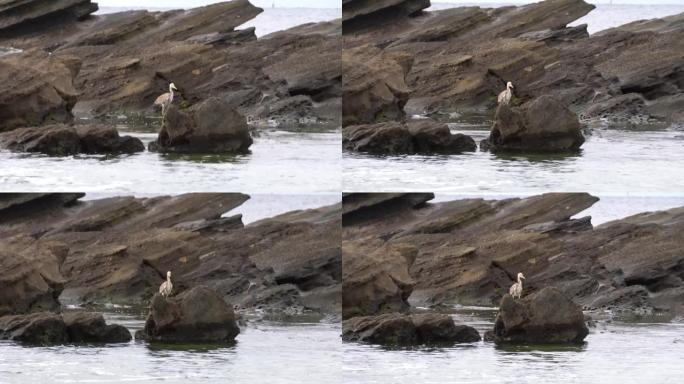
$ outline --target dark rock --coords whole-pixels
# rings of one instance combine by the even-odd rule
[[[166,298],[157,293],[152,299],[150,310],[144,329],[136,333],[136,338],[152,341],[165,342],[233,342],[240,331],[231,305],[229,305],[215,292],[206,287],[198,286],[171,298]]]
[[[481,340],[479,333],[472,327],[465,325],[456,325],[450,315],[428,313],[411,315],[395,313],[388,313],[376,316],[355,317],[343,321],[343,331],[342,338],[346,341],[355,341],[379,344],[406,345],[425,344],[463,343],[477,342]]]
[[[379,20],[386,20],[392,18],[397,18],[414,14],[426,8],[430,7],[430,0],[343,0],[343,19],[345,27],[351,32],[352,29],[360,24],[369,23]]]
[[[17,315],[0,317],[0,339],[14,340],[31,344],[63,344],[69,342],[69,337],[66,326],[60,315],[48,312],[40,312],[27,315]]]
[[[505,295],[502,299],[493,332],[485,337],[496,342],[534,343],[541,344],[581,343],[588,334],[588,330],[581,307],[574,303],[558,290],[554,288],[548,287],[516,301],[509,295]]]
[[[241,153],[246,152],[253,141],[249,133],[245,117],[229,105],[217,98],[210,98],[185,110],[181,110],[173,105],[167,111],[163,125],[155,145],[150,145],[150,150],[165,152],[204,152],[215,153],[236,152]]]
[[[471,137],[461,134],[452,134],[446,124],[442,124],[429,120],[419,120],[406,123],[396,122],[376,123],[378,124],[348,126],[343,128],[343,145],[345,149],[358,152],[364,152],[374,154],[414,154],[418,153],[439,154],[456,154],[477,150],[477,146]]]
[[[131,335],[127,328],[121,325],[107,325],[101,313],[79,312],[64,312],[62,316],[70,341],[77,343],[110,343],[127,342],[132,339]]]
[[[58,0],[52,1],[47,4],[44,1],[36,0],[5,2],[0,9],[0,33],[4,33],[11,32],[19,28],[35,27],[35,26],[45,22],[55,24],[59,22],[73,21],[78,20],[98,10],[97,4],[93,3],[89,0]]]
[[[578,117],[554,98],[547,96],[542,96],[520,107],[510,108],[504,104],[498,107],[489,138],[483,142],[483,148],[493,151],[507,150],[512,151],[528,151],[551,152],[577,151],[584,142]]]
[[[110,154],[131,153],[144,151],[144,146],[139,139],[128,136],[120,137],[118,132],[114,127],[101,125],[80,125],[74,126],[57,124],[38,127],[21,128],[0,134],[0,147],[20,152],[34,152],[46,154],[52,156],[68,156],[82,153],[91,154]]]

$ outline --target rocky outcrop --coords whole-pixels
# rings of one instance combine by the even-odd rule
[[[423,313],[410,315],[397,313],[389,313],[384,315],[355,317],[343,321],[343,332],[342,337],[344,341],[354,341],[378,344],[403,345],[468,343],[480,341],[481,337],[475,328],[465,325],[456,325],[451,316],[444,314]]]
[[[494,330],[486,334],[485,338],[491,341],[504,342],[546,344],[581,343],[589,332],[585,322],[584,315],[580,306],[574,303],[555,288],[545,288],[519,300],[515,300],[509,295],[504,295],[499,308],[499,312],[495,321]]]
[[[167,111],[157,140],[149,149],[164,152],[175,152],[186,153],[190,152],[211,153],[242,153],[247,152],[249,147],[253,142],[248,129],[245,117],[225,102],[217,98],[210,98],[185,110],[180,109],[173,105]]]
[[[382,20],[411,15],[416,13],[426,8],[430,7],[430,0],[343,0],[342,4],[343,8],[343,20],[345,28],[350,32],[368,23],[371,23],[377,20]]]
[[[21,128],[0,134],[0,147],[19,152],[32,152],[46,154],[52,156],[66,156],[80,154],[127,154],[144,151],[144,146],[140,139],[129,136],[120,136],[115,127],[103,125],[73,125],[56,124],[37,127]]]
[[[0,56],[0,82],[2,86],[0,94],[0,133],[20,127],[34,126],[49,123],[61,123],[70,121],[73,117],[71,111],[77,101],[78,93],[73,82],[79,71],[80,65],[80,60],[72,56],[50,56],[44,52],[31,51],[23,53],[4,56]]]
[[[97,11],[98,7],[97,3],[93,3],[89,0],[58,0],[46,2],[39,0],[26,0],[22,1],[7,1],[0,5],[0,34],[6,34],[14,32],[22,28],[26,29],[30,28],[34,28],[42,23],[55,24],[67,22],[81,19]]]
[[[463,134],[452,134],[446,124],[442,124],[429,120],[419,120],[406,123],[397,122],[377,123],[378,124],[348,126],[343,128],[343,146],[346,150],[376,154],[458,154],[477,150],[477,145],[471,137]]]
[[[404,116],[403,108],[408,99],[409,89],[405,82],[405,77],[412,64],[412,57],[399,52],[388,52],[369,45],[343,50],[342,54],[343,86],[343,125],[365,124],[390,120],[401,120]]]
[[[370,44],[387,52],[400,52],[415,59],[404,80],[408,89],[407,112],[446,115],[452,112],[495,110],[497,93],[503,91],[508,81],[514,83],[516,96],[523,104],[544,95],[550,95],[579,115],[591,120],[603,119],[619,121],[642,122],[651,119],[681,121],[681,100],[677,99],[682,93],[679,67],[684,31],[681,21],[684,15],[676,15],[656,20],[640,21],[589,36],[585,24],[568,28],[569,24],[590,12],[595,7],[582,0],[548,0],[522,6],[493,8],[463,7],[414,13],[410,16],[403,12],[370,14],[359,27],[354,27],[354,19],[344,21],[352,33],[344,36],[345,51]],[[624,103],[624,97],[642,99],[643,106],[635,117],[633,103]],[[388,2],[378,2],[378,7],[387,6]],[[642,55],[647,50],[653,55]]]
[[[112,343],[127,342],[131,340],[130,332],[124,327],[120,325],[107,325],[100,313],[70,312],[62,314],[47,312],[40,312],[26,315],[16,315],[0,317],[0,339],[12,340],[32,344],[55,344],[78,343]]]
[[[409,204],[410,197],[389,195],[375,202],[350,194],[344,195],[343,204],[350,200],[353,208],[344,217],[343,256],[366,255],[367,271],[382,271],[387,261],[373,262],[375,254],[390,254],[385,250],[399,247],[416,250],[409,268],[412,289],[408,301],[414,305],[497,305],[513,283],[518,272],[523,272],[526,277],[525,292],[533,293],[545,287],[553,287],[586,309],[595,311],[610,310],[612,314],[631,313],[658,313],[675,316],[684,312],[681,302],[682,279],[680,271],[682,258],[678,250],[683,245],[677,235],[684,223],[681,208],[635,216],[593,227],[589,217],[581,217],[581,213],[599,199],[587,194],[561,194],[540,195],[522,199],[485,200],[481,199],[467,199],[435,203],[425,202],[426,194],[418,194],[415,198],[420,204]],[[375,297],[369,296],[354,306],[358,308],[374,303]]]
[[[559,102],[550,96],[542,96],[519,107],[510,108],[506,105],[499,106],[497,110],[494,123],[491,129],[490,136],[482,142],[481,147],[492,151],[523,151],[558,152],[577,151],[584,142],[578,117]]]
[[[311,24],[282,31],[257,39],[253,28],[235,29],[263,11],[245,0],[232,0],[186,10],[175,10],[164,12],[133,11],[93,16],[81,21],[62,24],[58,27],[46,24],[43,32],[27,31],[9,36],[0,36],[0,46],[16,47],[27,51],[33,49],[51,52],[52,61],[64,57],[77,57],[83,64],[74,83],[80,93],[74,114],[92,117],[105,117],[112,114],[138,117],[152,112],[151,107],[157,96],[167,91],[169,82],[174,82],[182,92],[178,99],[185,105],[194,105],[213,96],[224,100],[244,115],[251,115],[258,121],[274,120],[281,124],[298,125],[314,124],[338,127],[341,120],[341,66],[339,62],[341,39],[341,20]],[[26,67],[32,67],[34,60],[26,60]],[[21,58],[27,54],[21,53],[12,55]],[[37,125],[38,121],[32,123],[15,126]]]
[[[232,306],[227,304],[217,293],[203,286],[197,286],[173,298],[167,298],[158,294],[153,297],[144,329],[136,333],[136,338],[150,341],[165,342],[233,342],[235,338],[240,332]]]
[[[70,342],[81,343],[110,343],[127,342],[132,339],[131,335],[127,328],[119,324],[107,325],[101,313],[79,312],[64,312],[62,316]]]
[[[225,301],[233,303],[247,311],[257,311],[260,316],[304,316],[308,318],[339,317],[341,312],[341,294],[340,205],[287,213],[244,226],[238,207],[250,197],[240,194],[194,194],[140,198],[122,196],[100,199],[78,200],[79,194],[39,194],[35,195],[7,195],[0,198],[0,235],[2,252],[11,252],[1,259],[0,283],[4,284],[0,297],[1,313],[18,313],[55,308],[59,305],[88,303],[94,305],[110,303],[137,305],[149,302],[170,269],[173,274],[174,292],[181,293],[192,287],[204,285],[217,292]],[[47,267],[41,267],[39,254],[50,260],[54,252],[56,260],[51,265],[60,273],[54,278]]]

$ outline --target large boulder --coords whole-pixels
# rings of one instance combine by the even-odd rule
[[[120,325],[107,325],[100,313],[72,312],[61,314],[49,312],[39,312],[26,315],[15,315],[0,317],[0,339],[8,339],[33,344],[95,343],[110,343],[127,342],[131,340],[130,332],[124,327]]]
[[[12,32],[20,28],[34,28],[42,23],[49,24],[54,24],[59,22],[79,20],[98,10],[98,5],[90,0],[56,0],[48,2],[40,0],[25,0],[21,1],[5,1],[0,4],[0,33]]]
[[[505,295],[501,301],[499,312],[495,321],[494,330],[486,333],[485,338],[491,341],[502,342],[550,344],[567,343],[582,343],[588,332],[582,308],[569,299],[558,289],[552,287],[548,287],[516,301],[511,295]]]
[[[71,342],[81,343],[85,342],[106,343],[127,342],[132,339],[131,335],[127,328],[121,325],[116,324],[110,325],[106,324],[102,314],[78,311],[73,312],[64,312],[62,316],[69,338]]]
[[[360,242],[344,242],[342,246],[343,286],[343,318],[350,318],[356,316],[373,315],[381,313],[406,311],[410,308],[407,300],[411,293],[413,286],[413,280],[409,274],[408,269],[416,255],[417,249],[409,245],[400,244],[383,246],[369,253],[371,243],[377,245],[376,241]]]
[[[451,316],[444,314],[427,313],[410,315],[398,313],[388,313],[383,315],[355,317],[343,321],[343,331],[342,338],[346,341],[355,341],[379,344],[409,345],[414,344],[459,343],[477,342],[481,340],[479,333],[472,327],[465,325],[456,325]]]
[[[506,105],[501,105],[497,110],[494,123],[491,129],[490,136],[482,142],[482,148],[494,151],[504,150],[554,152],[577,151],[584,142],[578,117],[556,99],[550,96],[542,96],[519,107],[510,108]]]
[[[129,136],[121,137],[115,127],[102,125],[78,125],[74,126],[62,124],[56,124],[39,127],[18,128],[8,132],[0,133],[0,147],[19,152],[33,152],[46,154],[52,156],[66,156],[78,154],[116,154],[141,152],[145,149],[140,139]]]
[[[458,154],[477,150],[476,142],[469,136],[460,133],[452,134],[446,124],[438,123],[432,120],[419,120],[406,123],[398,122],[389,122],[373,124],[348,126],[343,128],[343,147],[348,150],[358,152],[364,152],[374,154],[414,154],[418,153],[433,154]]]
[[[0,57],[0,132],[11,130],[20,127],[34,126],[52,122],[66,122],[71,121],[73,117],[71,111],[76,102],[78,94],[73,82],[80,69],[80,60],[72,56],[53,55],[49,56],[44,52],[32,51]]]
[[[240,332],[232,306],[227,304],[216,292],[206,287],[197,286],[175,297],[167,298],[156,293],[152,299],[148,316],[144,329],[136,333],[136,338],[152,341],[165,342],[232,342]]]
[[[343,21],[346,28],[361,26],[367,23],[377,22],[377,20],[386,20],[390,18],[394,18],[411,15],[431,6],[430,0],[343,0]]]
[[[184,110],[180,109],[173,104],[167,111],[157,141],[150,144],[150,150],[165,152],[179,152],[183,153],[194,152],[224,153],[229,152],[246,153],[253,142],[248,129],[245,117],[221,99],[212,97]]]
[[[405,78],[412,65],[413,55],[397,51],[385,51],[369,45],[364,46],[343,50],[342,54],[343,111],[342,110],[343,125],[366,124],[391,120],[399,120],[404,118],[404,106],[408,100],[410,90],[406,84]]]

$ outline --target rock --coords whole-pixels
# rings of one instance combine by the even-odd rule
[[[107,325],[102,315],[98,313],[80,312],[64,312],[62,316],[70,342],[81,343],[110,343],[127,342],[132,339],[131,335],[127,328],[121,325]]]
[[[78,60],[70,56],[49,56],[43,52],[30,51],[22,53],[0,57],[0,113],[0,132],[8,131],[20,127],[34,126],[47,123],[56,122],[62,123],[70,121],[73,117],[71,111],[76,102],[78,93],[74,86],[73,81],[78,72],[80,64]]]
[[[349,194],[343,194],[343,216],[344,224],[351,224],[356,217],[365,218],[375,215],[382,216],[389,209],[397,209],[397,207],[406,207],[406,209],[411,209],[419,206],[435,198],[434,193],[351,193]]]
[[[581,343],[588,334],[588,330],[581,307],[573,302],[555,288],[548,287],[516,301],[509,294],[503,297],[495,323],[494,330],[485,337],[492,341],[499,342],[531,343],[542,344]]]
[[[343,286],[343,318],[350,318],[356,316],[374,315],[389,312],[407,311],[409,307],[407,300],[413,288],[413,281],[409,274],[408,270],[418,250],[414,247],[401,245],[381,247],[370,253],[368,251],[379,245],[378,241],[353,243],[347,242],[343,243],[342,252],[343,274],[342,278]]]
[[[100,125],[80,125],[74,126],[59,124],[37,127],[21,128],[0,134],[0,147],[19,152],[34,152],[46,154],[52,156],[66,156],[80,154],[112,154],[131,153],[144,151],[144,146],[139,139],[128,136],[120,137],[115,127]]]
[[[53,1],[46,5],[45,3],[39,0],[29,0],[18,2],[5,2],[0,10],[0,33],[9,33],[14,32],[20,28],[25,28],[34,27],[42,22],[50,24],[56,24],[61,22],[78,20],[98,10],[97,4],[93,3],[89,0],[59,0]]]
[[[542,96],[520,107],[510,108],[504,104],[498,108],[489,138],[483,141],[482,147],[492,151],[510,150],[517,151],[559,152],[570,151],[577,151],[584,142],[584,138],[581,132],[581,128],[577,116],[552,97]]]
[[[465,325],[456,325],[450,315],[429,313],[409,315],[397,313],[389,313],[384,315],[356,317],[343,321],[343,332],[342,337],[344,341],[356,341],[377,344],[409,345],[424,344],[465,343],[475,342],[481,340],[479,333],[472,327]]]
[[[343,21],[346,28],[352,29],[360,24],[371,23],[377,20],[385,20],[389,18],[405,16],[414,14],[426,8],[430,7],[430,0],[383,0],[379,1],[363,0],[343,0]]]
[[[0,317],[0,339],[13,340],[33,344],[64,344],[69,342],[69,338],[66,326],[60,315],[48,312],[41,312],[28,315],[17,315]]]
[[[60,270],[60,266],[69,250],[62,243],[49,241],[39,241],[27,235],[3,237],[0,241],[0,287],[0,316],[7,314],[17,314],[58,309],[60,305],[58,298],[62,291],[65,280]],[[41,204],[50,200],[45,197],[34,199],[34,203]],[[11,211],[2,214],[12,215]]]
[[[185,110],[181,110],[173,105],[167,111],[163,125],[155,145],[150,145],[150,150],[166,152],[179,152],[184,153],[193,152],[224,153],[236,152],[241,153],[246,152],[253,141],[249,133],[245,117],[224,102],[217,98],[210,98]]]
[[[413,154],[420,153],[435,154],[456,154],[477,150],[477,146],[471,137],[461,134],[452,134],[446,124],[442,124],[429,120],[419,120],[406,123],[390,122],[365,125],[356,125],[343,127],[343,144],[344,148],[351,151],[375,154]]]
[[[136,333],[136,338],[152,341],[165,342],[233,342],[240,331],[231,305],[229,305],[215,292],[206,287],[198,286],[171,298],[166,298],[157,293],[152,299],[150,310],[144,329]]]
[[[391,120],[399,120],[404,118],[403,108],[408,99],[409,89],[405,82],[405,78],[412,64],[412,56],[399,52],[388,52],[369,45],[348,49],[344,49],[342,53],[343,87],[343,125],[366,124]]]
[[[26,315],[17,315],[0,317],[0,339],[8,339],[33,344],[97,343],[110,343],[127,342],[131,340],[131,336],[128,330],[120,325],[107,325],[101,314],[82,312],[69,312],[61,315],[49,312],[39,312]]]

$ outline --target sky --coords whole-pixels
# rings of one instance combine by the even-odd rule
[[[212,0],[157,0],[153,2],[146,2],[138,0],[98,0],[96,1],[100,6],[107,7],[143,7],[166,8],[191,8],[218,2],[220,1]],[[271,7],[272,3],[275,2],[276,7],[291,7],[314,8],[341,8],[341,0],[249,0],[253,5],[265,8]]]

